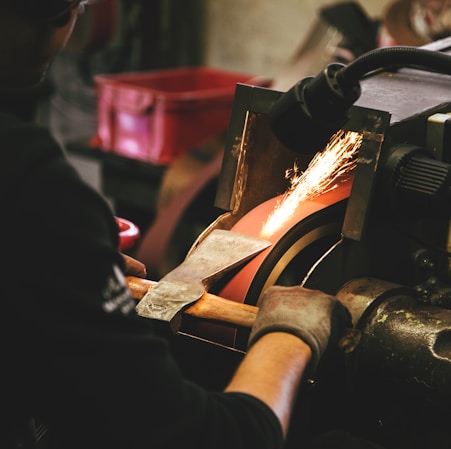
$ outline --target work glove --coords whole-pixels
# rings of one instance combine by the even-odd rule
[[[336,345],[343,332],[347,327],[351,327],[351,318],[349,312],[336,298],[318,290],[312,290],[297,286],[289,287],[273,286],[268,288],[257,304],[259,309],[249,337],[248,347],[252,346],[257,340],[267,333],[280,331],[290,333],[298,337],[311,347],[312,357],[309,367],[309,375],[314,373],[321,358],[329,345]]]

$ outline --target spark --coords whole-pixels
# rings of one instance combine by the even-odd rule
[[[339,178],[352,171],[357,163],[356,153],[360,147],[363,137],[360,133],[339,130],[331,139],[323,151],[317,153],[313,158],[304,172],[299,172],[297,165],[286,171],[286,178],[290,180],[290,186],[280,199],[264,224],[260,233],[260,237],[267,238],[275,233],[295,213],[298,206],[304,201],[312,199],[320,194],[331,190],[337,187]]]

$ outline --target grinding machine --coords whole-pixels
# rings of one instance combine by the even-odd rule
[[[334,76],[344,68],[333,64],[320,75],[303,80],[286,93],[249,85],[237,86],[215,205],[226,211],[200,235],[190,251],[194,250],[213,230],[224,229],[259,236],[264,223],[272,213],[289,187],[286,171],[295,164],[303,171],[308,171],[314,153],[323,149],[336,130],[359,133],[361,140],[354,168],[337,179],[334,186],[301,201],[267,238],[272,244],[245,265],[226,274],[209,289],[216,295],[255,306],[261,294],[271,285],[302,285],[336,295],[350,310],[355,328],[342,340],[340,355],[319,368],[318,379],[305,387],[312,400],[306,413],[309,433],[339,427],[393,447],[411,439],[417,442],[427,433],[438,440],[449,428],[451,389],[451,285],[450,278],[451,144],[451,40],[447,38],[422,47],[415,53],[412,48],[382,49],[371,52],[373,59],[358,75],[358,82],[347,84]],[[181,333],[235,353],[245,352],[248,330],[187,319]],[[451,438],[444,445],[435,447],[451,447]]]
[[[350,310],[353,325],[341,340],[338,350],[325,358],[314,379],[307,379],[303,386],[286,447],[297,447],[304,438],[336,427],[380,443],[386,448],[450,448],[451,344],[450,220],[451,210],[451,37],[420,47],[387,47],[368,52],[347,65],[332,63],[316,76],[304,78],[286,92],[244,84],[237,85],[215,202],[224,212],[199,235],[180,266],[160,280],[139,303],[140,314],[159,320],[170,315],[171,327],[175,322],[174,349],[186,374],[215,389],[227,382],[246,350],[249,326],[221,320],[198,320],[185,308],[184,320],[173,320],[173,309],[182,310],[182,301],[188,303],[185,289],[174,291],[176,269],[185,276],[196,275],[186,268],[202,269],[204,256],[214,266],[221,266],[220,254],[205,253],[206,243],[227,231],[231,244],[222,242],[224,260],[231,257],[240,235],[269,243],[258,254],[224,272],[208,284],[208,295],[227,299],[229,309],[239,304],[256,311],[259,298],[270,285],[301,285],[337,296]],[[293,186],[293,178],[310,181]]]

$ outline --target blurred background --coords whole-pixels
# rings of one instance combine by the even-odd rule
[[[41,122],[49,123],[57,137],[63,142],[88,137],[96,132],[96,100],[93,88],[93,78],[96,74],[195,66],[205,66],[278,79],[285,76],[290,65],[298,58],[300,49],[307,41],[318,40],[318,33],[323,33],[326,39],[330,39],[330,32],[318,26],[320,8],[341,3],[355,3],[371,19],[379,19],[388,3],[411,3],[411,0],[344,2],[301,0],[248,0],[244,2],[236,0],[105,0],[88,8],[79,20],[72,38],[66,50],[55,62],[50,74],[50,88],[53,92],[48,103],[44,102],[40,105],[39,118]],[[297,80],[294,72],[292,80]],[[315,42],[319,46],[325,43]],[[306,66],[305,71],[311,74]]]
[[[272,77],[279,75],[282,69],[293,56],[310,32],[318,16],[319,9],[334,2],[322,0],[283,0],[279,1],[263,0],[204,0],[205,8],[205,62],[212,65],[247,71],[258,74]],[[370,17],[379,17],[390,2],[386,0],[366,0],[358,2]]]
[[[50,69],[46,84],[37,95],[36,121],[49,127],[83,177],[106,197],[116,215],[132,221],[141,231],[140,241],[129,252],[147,264],[151,276],[157,279],[181,261],[198,235],[223,212],[214,206],[217,185],[236,83],[245,80],[281,91],[286,90],[305,76],[314,75],[332,61],[348,62],[358,55],[378,46],[395,44],[415,45],[424,43],[415,39],[409,23],[411,6],[418,0],[319,1],[314,0],[104,0],[90,6],[80,18],[66,49],[56,59]],[[404,35],[395,42],[391,33],[383,33],[387,8],[391,11],[392,31],[405,30]],[[201,73],[173,77],[171,72],[185,68],[201,68]],[[129,73],[135,76],[125,87],[107,82],[109,77],[123,80]],[[213,120],[212,106],[219,115]],[[156,81],[153,74],[162,73]]]

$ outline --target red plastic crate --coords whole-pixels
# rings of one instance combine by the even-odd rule
[[[245,74],[205,67],[196,67],[129,73],[114,75],[100,75],[95,77],[98,96],[98,121],[97,136],[101,149],[157,164],[169,164],[189,150],[228,128],[236,84],[243,83],[264,86],[269,85],[269,80]]]

